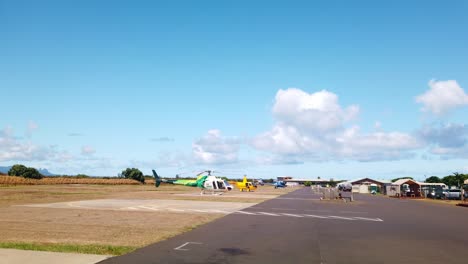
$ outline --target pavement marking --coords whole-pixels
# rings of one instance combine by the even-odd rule
[[[271,216],[281,216],[278,214],[276,214],[264,212],[258,212],[259,214]]]
[[[352,218],[347,217],[335,216],[329,216],[327,217],[336,219],[351,220],[357,220]]]
[[[143,206],[138,206],[138,208],[139,208],[155,211],[159,211],[159,209],[153,207]]]
[[[304,216],[308,217],[319,218],[324,219],[328,219],[328,217],[324,216],[312,215],[308,214],[304,214]]]
[[[372,221],[383,222],[383,220],[379,218],[370,218],[358,217],[354,217],[355,219],[364,220]]]
[[[204,213],[208,213],[211,211],[203,210],[195,209],[191,209],[191,211],[199,212]]]
[[[243,210],[232,211],[215,209],[203,209],[181,208],[160,207],[157,205],[147,204],[145,205],[137,205],[117,208],[118,210],[139,211],[143,211],[184,213],[188,213],[192,212],[213,214],[214,213],[228,214],[235,213],[245,215],[264,216],[304,218],[302,217],[312,218],[334,220],[363,221],[383,222],[383,219],[377,218],[345,216],[327,215],[305,214],[306,211],[327,213],[331,213],[331,210],[307,209],[277,208],[255,207],[246,208]],[[367,212],[359,211],[338,211],[341,213],[369,214]],[[70,202],[66,204],[71,207],[77,208],[78,207],[85,208],[85,206],[78,205],[74,202]],[[278,210],[287,211],[291,211],[291,213],[285,213],[277,212]],[[186,250],[183,246],[178,250]],[[262,208],[264,211],[256,211]],[[269,210],[273,210],[273,212],[268,212]]]
[[[195,244],[200,245],[204,243],[196,242],[187,242],[178,247],[174,248],[174,250],[184,251],[188,251],[191,249],[183,248],[186,246],[190,244]]]
[[[293,214],[282,213],[282,215],[294,217],[305,217],[303,215]]]
[[[229,214],[231,212],[221,210],[211,209],[211,212],[221,213],[225,214]]]
[[[254,213],[243,211],[236,211],[233,213],[238,213],[250,215],[256,215],[256,213]]]

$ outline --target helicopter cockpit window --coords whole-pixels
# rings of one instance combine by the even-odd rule
[[[224,183],[220,181],[218,181],[218,185],[219,189],[225,189]]]
[[[212,182],[213,189],[217,189],[217,186],[215,181]]]

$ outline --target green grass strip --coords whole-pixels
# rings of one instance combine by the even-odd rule
[[[45,251],[55,252],[74,253],[88,254],[109,255],[122,255],[134,251],[138,247],[126,246],[97,245],[88,245],[49,243],[35,243],[13,242],[0,242],[0,248],[18,249],[22,250]]]

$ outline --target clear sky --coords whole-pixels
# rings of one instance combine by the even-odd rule
[[[453,172],[468,172],[468,95],[468,1],[86,1],[0,1],[0,165],[22,164],[46,168],[55,173],[102,175],[113,176],[128,166],[138,167],[147,175],[152,167],[166,176],[212,168],[230,177],[250,176],[268,178],[283,175],[305,178],[328,178],[343,179],[370,177],[385,179],[409,175],[422,180],[425,175],[447,175]]]

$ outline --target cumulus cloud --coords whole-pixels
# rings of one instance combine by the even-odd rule
[[[442,115],[447,113],[456,108],[468,105],[468,96],[460,85],[454,80],[443,81],[439,81],[431,80],[429,84],[430,89],[423,94],[416,97],[416,102],[423,104],[422,110],[426,112],[430,112],[436,115]]]
[[[11,127],[7,127],[0,131],[0,161],[32,161],[55,160],[59,161],[65,159],[66,152],[58,150],[56,146],[43,146],[35,144],[29,141],[22,140],[14,136],[13,130]]]
[[[440,156],[444,158],[467,157],[468,155],[468,127],[466,124],[446,123],[440,124],[432,124],[423,126],[418,132],[421,138],[426,141],[426,143],[430,145],[430,153]]]
[[[291,155],[304,154],[323,149],[328,147],[323,140],[304,134],[295,126],[278,123],[271,130],[261,134],[251,141],[251,145],[257,149],[269,152],[280,154]]]
[[[415,155],[410,151],[423,147],[423,143],[416,137],[407,133],[397,132],[385,132],[361,133],[357,125],[346,130],[335,139],[336,143],[336,149],[331,153],[337,157],[347,158],[360,161],[389,160],[413,157]]]
[[[96,151],[92,146],[86,145],[87,146],[82,146],[81,150],[81,154],[85,156],[90,156],[96,153]]]
[[[344,122],[354,119],[359,114],[359,107],[356,105],[352,105],[346,108],[342,108],[339,104],[337,95],[325,90],[310,94],[295,88],[290,88],[286,90],[279,90],[276,95],[275,102],[273,109],[273,114],[275,118],[285,123],[310,132],[319,133],[338,129],[342,128]]]
[[[221,135],[221,131],[216,129],[212,130],[209,130],[207,134],[201,138],[195,141],[192,145],[192,150],[193,156],[195,161],[204,164],[221,164],[234,163],[238,161],[238,154],[241,142],[240,139],[233,137],[225,137]]]
[[[348,159],[362,161],[388,160],[409,158],[413,156],[413,150],[423,147],[423,142],[413,135],[400,132],[384,132],[381,127],[380,122],[376,123],[376,132],[370,133],[361,132],[360,127],[356,125],[349,127],[348,123],[357,117],[360,108],[355,104],[344,108],[339,104],[337,95],[327,91],[322,91],[310,94],[301,90],[293,88],[279,91],[276,96],[273,111],[276,122],[272,129],[253,138],[250,143],[255,149],[274,154],[273,158],[267,158],[265,162],[298,163],[309,160],[318,161]]]

